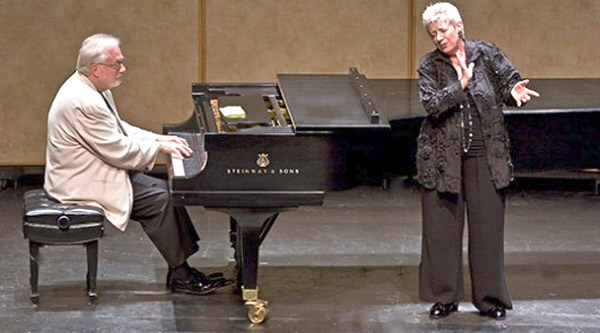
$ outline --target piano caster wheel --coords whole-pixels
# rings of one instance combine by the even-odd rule
[[[267,301],[259,300],[252,301],[248,301],[244,304],[248,306],[247,313],[247,317],[251,323],[256,324],[260,324],[264,322],[267,317],[269,312],[267,306],[268,305]]]

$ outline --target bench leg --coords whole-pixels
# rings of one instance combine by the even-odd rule
[[[96,287],[97,268],[98,256],[98,242],[97,240],[85,244],[87,251],[87,263],[88,267],[87,278],[87,290],[88,300],[90,305],[95,305],[97,302],[97,296],[98,298]]]
[[[29,260],[30,262],[30,279],[31,293],[30,298],[33,306],[37,306],[39,303],[38,280],[38,276],[39,270],[38,266],[39,260],[39,252],[40,244],[29,240],[29,248],[30,256]]]

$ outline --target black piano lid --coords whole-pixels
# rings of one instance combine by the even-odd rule
[[[398,120],[421,119],[425,117],[426,113],[419,99],[419,91],[418,80],[414,79],[368,79],[369,83],[375,97],[379,105],[390,122]]]
[[[542,96],[539,98],[535,98],[520,108],[513,107],[505,108],[505,114],[536,113],[553,114],[551,113],[594,112],[600,112],[600,79],[588,79],[573,78],[569,79],[531,79],[528,88],[538,91]]]
[[[600,112],[600,79],[573,78],[567,79],[541,79],[530,79],[529,88],[537,91],[541,94],[541,98],[535,98],[525,105],[519,108],[513,107],[505,107],[503,112],[507,115],[516,114],[537,114]],[[391,122],[423,118],[427,115],[419,99],[418,79],[368,79],[370,85],[377,100],[383,111]]]
[[[379,122],[372,123],[368,113],[364,110],[356,90],[352,85],[349,75],[296,74],[277,74],[278,85],[285,102],[292,116],[297,132],[343,130],[385,130],[391,127],[383,114]]]

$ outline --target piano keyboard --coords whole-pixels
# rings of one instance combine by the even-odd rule
[[[174,177],[192,177],[197,175],[203,171],[207,163],[208,155],[204,148],[204,139],[201,133],[177,132],[173,132],[168,134],[178,136],[186,140],[193,152],[189,157],[185,157],[182,159],[171,157],[171,162]]]

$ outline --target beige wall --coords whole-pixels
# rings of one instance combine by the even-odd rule
[[[99,31],[121,37],[127,72],[123,84],[113,92],[122,117],[131,122],[159,132],[163,123],[183,121],[191,111],[190,83],[198,78],[198,0],[94,0],[0,0],[0,122],[0,165],[39,165],[44,164],[46,124],[47,111],[58,88],[67,77],[74,72],[78,49],[84,38]]]
[[[415,77],[415,69],[422,54],[433,48],[421,25],[420,15],[429,0],[93,0],[0,0],[0,165],[42,165],[44,161],[46,113],[57,88],[73,72],[78,48],[83,38],[97,32],[111,33],[121,38],[127,67],[127,76],[122,86],[114,91],[122,118],[142,127],[160,132],[162,123],[183,121],[191,112],[190,83],[197,80],[216,81],[273,81],[277,73],[345,73],[351,65],[372,78],[394,77],[399,78]],[[600,77],[600,48],[596,36],[600,28],[600,0],[456,0],[464,18],[468,38],[494,41],[504,50],[526,77]]]
[[[409,31],[409,1],[379,0],[314,0],[292,1],[271,0],[235,1],[206,0],[206,77],[208,81],[273,81],[277,73],[296,72],[314,73],[319,72],[346,73],[349,67],[358,67],[360,71],[373,76],[399,77],[407,75]]]
[[[208,81],[272,81],[278,72],[346,72],[348,67],[355,66],[370,78],[395,77],[415,77],[420,56],[434,48],[421,24],[421,12],[432,0],[306,0],[302,1],[268,0],[241,1],[227,0],[206,0],[206,39],[205,76]],[[600,77],[600,46],[596,41],[596,32],[600,31],[600,0],[454,0],[463,15],[468,38],[493,41],[501,47],[525,76],[549,78],[558,77]]]
[[[453,2],[460,9],[468,38],[493,41],[502,49],[525,76],[543,78],[571,78],[575,77],[590,78],[600,77],[600,46],[597,35],[600,30],[600,0],[479,0],[454,0]],[[421,26],[420,13],[416,20],[416,54],[421,55],[434,47]],[[421,12],[432,1],[428,0],[416,0],[416,7]]]

